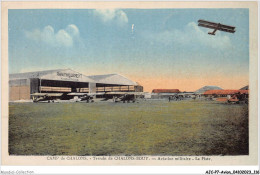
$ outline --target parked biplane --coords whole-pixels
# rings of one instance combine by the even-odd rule
[[[71,99],[74,98],[76,102],[80,101],[83,102],[81,101],[86,101],[87,103],[92,102],[94,102],[94,96],[99,95],[103,95],[106,93],[78,93],[74,92],[76,93],[72,93],[66,94],[71,97],[73,97],[69,99]]]
[[[211,32],[208,32],[208,34],[212,35],[216,35],[215,34],[217,30],[231,33],[235,33],[235,27],[233,26],[225,25],[218,23],[216,23],[208,21],[203,20],[199,19],[201,20],[198,20],[198,26],[204,27],[206,28],[215,29]]]
[[[142,92],[106,92],[104,96],[106,98],[103,100],[107,101],[105,100],[113,99],[113,102],[123,102],[123,103],[127,102],[127,103],[131,102],[135,103],[138,97],[139,98],[144,96],[144,93]]]
[[[105,97],[103,101],[106,101],[110,99],[113,99],[113,102],[133,102],[133,104],[136,100],[137,96],[139,97],[143,95],[143,93],[141,92],[109,92],[89,93],[83,93],[73,92],[71,93],[37,93],[31,94],[34,103],[35,102],[46,102],[51,103],[49,102],[54,102],[57,100],[72,100],[76,102],[81,102],[86,101],[87,103],[92,102],[94,102],[94,96],[98,96],[97,95]]]
[[[64,94],[62,93],[33,93],[35,94],[31,94],[33,102],[49,102],[47,103],[53,102],[58,99],[62,99],[64,98]]]

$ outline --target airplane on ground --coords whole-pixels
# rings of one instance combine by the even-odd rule
[[[198,26],[204,27],[206,28],[215,29],[211,32],[208,32],[208,34],[213,35],[215,35],[215,33],[217,30],[231,33],[235,33],[235,27],[233,26],[225,25],[218,23],[216,23],[208,21],[203,20],[199,19],[201,20],[198,20]]]
[[[66,95],[71,96],[73,97],[71,98],[77,97],[76,100],[76,102],[81,101],[86,101],[87,103],[92,102],[94,102],[94,96],[99,95],[103,95],[106,93],[70,93]]]
[[[73,92],[71,93],[37,93],[31,94],[34,103],[35,102],[46,102],[50,103],[51,102],[55,102],[55,100],[69,100],[74,99],[75,102],[79,102],[86,101],[87,103],[92,102],[94,102],[94,96],[98,95],[102,95],[104,98],[103,102],[104,101],[106,101],[110,99],[113,99],[113,102],[131,102],[132,100],[133,104],[136,100],[137,96],[141,96],[144,94],[141,92],[108,92],[88,93],[83,93]]]
[[[127,103],[131,102],[135,103],[137,99],[137,97],[143,96],[145,94],[142,92],[107,92],[105,95],[105,100],[113,99],[114,102],[124,102],[122,103],[129,102]]]
[[[94,102],[93,99],[95,95],[102,95],[105,93],[33,93],[35,94],[31,94],[33,101],[34,102],[46,102],[50,103],[51,102],[55,102],[55,100],[70,100],[75,98],[73,97],[78,97],[74,99],[76,102],[81,101],[86,101],[87,103],[90,102]]]
[[[49,103],[52,102],[54,102],[54,100],[61,99],[65,98],[64,97],[64,94],[62,93],[33,93],[35,94],[31,94],[33,102],[43,102],[45,101]]]

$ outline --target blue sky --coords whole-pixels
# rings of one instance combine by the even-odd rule
[[[158,80],[167,77],[172,82],[171,86],[179,86],[173,78],[193,79],[204,78],[206,83],[209,78],[213,79],[222,76],[237,80],[241,77],[240,85],[236,81],[231,84],[213,84],[228,88],[235,88],[244,84],[248,84],[249,58],[249,18],[248,9],[108,9],[98,10],[94,9],[66,10],[9,10],[8,22],[9,36],[9,72],[12,73],[63,68],[70,68],[88,75],[112,73],[118,73],[142,81],[150,87],[154,78]],[[200,19],[236,26],[236,30],[234,34],[218,31],[214,37],[207,34],[210,29],[198,27],[196,22]],[[154,87],[160,86],[154,83]]]

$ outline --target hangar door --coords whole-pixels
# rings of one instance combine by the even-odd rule
[[[29,79],[20,79],[18,80],[10,80],[9,83],[9,101],[22,100],[29,100],[30,98],[30,83]]]

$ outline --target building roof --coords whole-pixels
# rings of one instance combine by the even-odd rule
[[[49,70],[41,71],[29,72],[19,73],[9,74],[9,79],[21,79],[36,78],[41,78],[43,76],[57,71],[65,70],[67,69],[57,69],[53,70]]]
[[[209,90],[205,92],[204,91],[204,95],[214,95],[212,94],[221,95],[230,95],[238,93],[245,94],[249,94],[249,90]]]
[[[87,76],[92,79],[97,83],[104,84],[109,84],[114,85],[112,84],[120,85],[137,86],[138,84],[138,83],[131,80],[119,74],[106,74],[102,75],[97,75]]]
[[[153,88],[152,93],[179,93],[180,92],[179,89],[154,89]]]
[[[21,79],[26,79],[35,78],[51,80],[72,81],[85,82],[89,82],[105,84],[114,85],[112,84],[119,85],[135,86],[139,85],[138,83],[131,80],[121,75],[117,74],[108,74],[100,75],[86,76],[73,70],[69,69],[57,69],[53,70],[50,70],[33,72],[19,73],[13,74],[9,74],[9,78],[10,80]]]
[[[244,87],[239,90],[249,90],[249,86],[248,85]]]
[[[19,73],[13,74],[9,74],[9,78],[10,80],[21,79],[37,78],[42,79],[54,80],[69,81],[88,82],[94,82],[94,80],[82,74],[77,72],[70,69],[56,69],[54,70],[39,71],[33,72]]]

